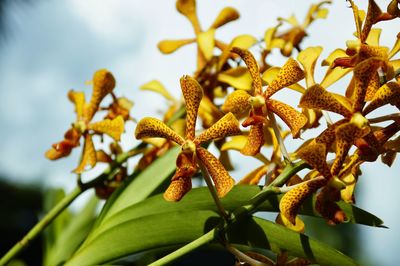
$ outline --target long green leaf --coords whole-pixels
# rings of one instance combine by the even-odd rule
[[[219,220],[215,206],[207,188],[197,188],[188,193],[180,202],[166,202],[161,195],[157,195],[140,202],[128,206],[104,219],[102,223],[85,242],[70,262],[77,265],[86,261],[85,257],[105,256],[100,262],[106,262],[134,253],[155,248],[161,248],[189,242],[188,238],[197,238],[207,231],[211,225],[216,225]],[[257,186],[237,186],[221,201],[226,209],[231,211],[243,205],[261,189]],[[362,222],[368,225],[379,225],[383,222],[378,218],[349,204],[341,203],[347,210],[353,210],[348,215],[350,222]],[[279,198],[274,197],[260,206],[260,211],[277,211]],[[102,245],[108,243],[113,245],[112,251],[104,251]],[[313,215],[315,210],[304,208],[303,213]],[[186,223],[193,224],[193,233],[189,230]],[[119,237],[126,238],[123,243],[119,243]],[[299,247],[295,246],[294,252],[296,256]],[[280,246],[287,245],[287,242],[280,242]],[[243,242],[234,240],[239,244]],[[127,247],[125,242],[130,242]],[[279,241],[275,239],[272,243]]]
[[[207,210],[218,211],[206,187],[192,189],[180,202],[170,202],[163,200],[161,195],[154,196],[144,201],[126,207],[122,210],[111,215],[103,221],[102,227],[96,229],[95,235],[99,234],[106,229],[117,225],[131,219],[148,215],[167,213],[182,210]],[[234,187],[230,193],[226,197],[221,200],[225,210],[232,211],[243,205],[256,194],[261,190],[258,186],[239,185]],[[377,217],[352,205],[340,201],[340,206],[345,212],[350,223],[357,223],[372,226],[382,226],[383,222]],[[280,196],[274,196],[260,206],[259,211],[278,212]],[[310,199],[304,203],[305,207],[300,210],[301,214],[312,216],[320,216],[315,209],[315,199]]]
[[[117,226],[109,228],[76,254],[66,265],[95,265],[109,262],[128,255],[151,249],[183,245],[200,237],[220,222],[220,218],[214,211],[206,210],[187,211],[183,210],[166,213],[150,215],[129,220]],[[289,230],[284,227],[256,217],[251,217],[231,227],[227,235],[232,244],[247,245],[257,249],[287,250],[293,255],[307,258],[315,262],[325,265],[357,265],[354,261],[336,250],[320,242],[313,240],[302,234]],[[212,241],[212,237],[206,241]]]
[[[138,175],[126,186],[119,190],[111,200],[113,202],[107,203],[106,202],[107,208],[101,212],[101,220],[105,219],[117,212],[129,206],[145,199],[154,193],[165,181],[168,177],[172,175],[176,168],[175,161],[180,149],[178,147],[174,147],[165,154],[150,165],[142,172]]]

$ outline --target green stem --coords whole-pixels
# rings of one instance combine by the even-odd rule
[[[286,163],[289,165],[293,164],[292,163],[290,159],[290,157],[284,144],[284,142],[283,140],[274,115],[272,112],[268,112],[268,116],[271,122],[272,127],[274,131],[275,136],[278,141],[279,147]]]
[[[212,229],[212,230],[193,241],[186,245],[171,253],[156,261],[149,265],[150,266],[158,266],[165,265],[174,261],[184,255],[214,240],[217,235],[217,228]]]
[[[197,160],[200,167],[202,174],[203,172],[203,177],[206,182],[206,183],[214,201],[219,211],[221,216],[227,221],[228,221],[229,217],[222,204],[219,198],[213,185],[209,174],[206,168],[201,160]]]
[[[29,232],[6,253],[0,260],[0,266],[7,264],[10,260],[16,256],[25,248],[29,246],[30,242],[38,236],[55,218],[75,200],[78,196],[88,189],[94,187],[105,180],[114,176],[119,166],[123,163],[129,158],[143,151],[146,146],[145,142],[141,144],[127,152],[118,155],[114,161],[110,165],[101,175],[90,181],[86,183],[78,183],[78,185],[71,193],[66,196],[54,207],[32,228]]]
[[[79,187],[76,187],[71,193],[66,196],[53,208],[16,244],[2,257],[0,261],[0,265],[5,265],[13,258],[17,255],[25,248],[30,244],[30,242],[38,236],[54,219],[80,195],[86,190]]]

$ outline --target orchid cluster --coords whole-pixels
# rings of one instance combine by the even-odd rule
[[[279,213],[276,222],[298,232],[304,232],[305,225],[298,215],[304,201],[315,196],[315,211],[331,225],[346,222],[348,218],[337,202],[355,203],[354,191],[361,173],[360,168],[363,163],[377,161],[379,157],[386,165],[391,166],[400,150],[398,133],[400,129],[400,59],[395,58],[400,50],[400,33],[393,37],[394,46],[390,49],[379,45],[380,30],[377,26],[384,21],[396,20],[400,15],[399,1],[391,0],[385,13],[373,0],[369,0],[367,12],[360,10],[352,0],[347,0],[354,15],[355,27],[355,39],[347,41],[344,47],[332,51],[328,57],[323,59],[321,71],[325,71],[324,78],[319,82],[314,79],[315,67],[323,48],[319,46],[301,47],[311,22],[328,17],[329,0],[312,5],[302,24],[294,16],[278,19],[276,26],[266,30],[262,42],[250,35],[240,35],[225,43],[215,37],[217,29],[239,18],[239,12],[231,7],[224,8],[207,30],[203,30],[198,20],[195,0],[177,0],[176,5],[178,12],[187,18],[193,27],[195,37],[187,39],[161,41],[157,46],[162,53],[169,54],[190,43],[197,43],[197,68],[192,75],[184,75],[180,81],[183,100],[173,98],[159,81],[154,80],[142,85],[142,89],[158,92],[170,102],[170,107],[162,120],[150,117],[143,118],[136,125],[135,137],[145,143],[137,169],[143,170],[173,147],[179,145],[180,151],[176,159],[176,170],[164,195],[166,201],[181,201],[192,189],[192,178],[200,172],[225,219],[231,219],[220,201],[236,186],[246,185],[264,185],[266,189],[289,166],[301,160],[307,164],[309,171],[302,176],[294,174],[277,187],[282,195],[279,204]],[[83,141],[83,150],[80,162],[74,172],[81,174],[101,161],[111,163],[122,149],[111,149],[111,154],[96,149],[92,139],[94,135],[112,137],[115,148],[124,130],[124,123],[132,119],[128,113],[133,103],[123,97],[118,98],[114,95],[115,79],[108,70],[98,70],[93,77],[93,94],[87,103],[83,92],[70,91],[67,96],[75,106],[76,120],[65,134],[63,142],[55,143],[45,156],[52,160],[67,156]],[[237,156],[250,156],[262,162],[262,166],[253,169],[245,176],[237,179],[238,185],[228,172],[235,167],[235,162],[227,155],[233,151],[241,152]],[[304,140],[301,146],[290,152],[285,146],[285,138],[299,138],[308,131],[315,136]],[[299,94],[300,100],[297,107],[276,99],[276,93],[282,90],[289,94]],[[344,94],[334,93],[329,89],[345,76],[350,77]],[[390,105],[397,107],[396,113],[371,118],[371,112]],[[268,57],[277,50],[287,61],[281,66],[273,66]],[[107,111],[104,120],[93,122],[96,112]],[[102,108],[101,103],[107,95],[112,95],[112,103]],[[207,149],[212,142],[218,150],[219,158]],[[201,119],[201,132],[196,135],[196,120]],[[270,158],[264,153],[271,147],[272,151]],[[290,25],[286,31],[280,31],[284,24]],[[276,116],[283,121],[285,125],[279,125]]]

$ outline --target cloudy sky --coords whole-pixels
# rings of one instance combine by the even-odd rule
[[[83,90],[89,94],[91,88],[83,83],[90,80],[95,70],[105,67],[113,72],[117,81],[117,94],[131,98],[136,103],[131,115],[137,118],[156,114],[162,110],[163,100],[152,94],[139,91],[137,87],[152,79],[158,79],[179,98],[179,78],[184,74],[190,74],[195,70],[194,45],[183,48],[174,54],[166,56],[159,53],[156,46],[157,42],[165,38],[193,37],[192,29],[186,19],[175,12],[175,0],[159,1],[101,1],[53,1],[37,0],[27,4],[10,4],[6,14],[7,38],[0,43],[0,148],[0,174],[10,180],[22,183],[34,182],[47,186],[63,186],[69,189],[73,186],[74,177],[70,172],[76,165],[80,152],[74,152],[71,157],[55,162],[48,162],[42,155],[51,144],[62,139],[63,133],[74,119],[73,108],[66,96],[69,89]],[[397,161],[391,169],[379,163],[362,165],[363,175],[360,180],[362,192],[357,205],[379,216],[391,230],[362,227],[364,242],[373,244],[364,246],[364,252],[369,252],[380,265],[395,265],[398,250],[396,242],[400,237],[398,193],[400,165]],[[221,1],[199,0],[198,11],[203,28],[208,27],[221,9],[228,5],[235,7],[240,11],[241,19],[218,30],[217,38],[228,41],[238,34],[248,33],[260,38],[268,27],[275,25],[276,18],[295,13],[301,21],[307,11],[310,1],[247,0]],[[351,11],[345,1],[335,1],[327,20],[318,21],[310,27],[309,36],[302,46],[321,45],[325,48],[320,58],[326,57],[334,48],[344,47],[346,40],[351,39],[354,29]],[[384,28],[382,43],[391,47],[400,26],[398,21]],[[134,143],[132,132],[134,125],[130,125],[123,140],[127,147]],[[239,178],[247,169],[242,163],[234,175]],[[283,61],[274,55],[271,61],[279,66]],[[339,84],[334,90],[343,91]],[[322,70],[316,78],[321,79]],[[382,5],[388,1],[378,1]]]

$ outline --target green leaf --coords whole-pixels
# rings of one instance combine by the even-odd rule
[[[130,182],[127,182],[117,189],[107,201],[100,214],[95,224],[94,229],[101,225],[104,219],[106,219],[113,214],[126,208],[127,207],[145,199],[156,192],[163,183],[174,173],[176,166],[175,161],[180,150],[179,147],[174,147],[165,154],[150,165],[143,171],[139,173],[134,173],[130,178]],[[89,235],[89,239],[93,233],[93,232]],[[163,168],[163,172],[159,170]]]
[[[291,256],[306,258],[321,265],[331,266],[342,265],[358,265],[355,261],[350,258],[339,251],[323,243],[313,239],[307,236],[288,229],[282,226],[261,218],[254,217],[250,217],[230,227],[227,233],[228,240],[232,243],[244,245],[256,248],[269,249],[277,253],[283,250],[287,250]]]
[[[166,202],[161,195],[157,195],[140,202],[127,206],[104,219],[102,223],[85,242],[69,263],[69,265],[88,265],[108,262],[135,253],[156,248],[163,248],[187,243],[203,235],[220,222],[215,206],[207,188],[192,189],[180,202]],[[293,249],[294,255],[301,256],[297,253],[302,249],[300,244],[309,246],[301,252],[305,257],[312,247],[312,253],[317,261],[327,256],[331,259],[333,255],[340,256],[338,252],[303,236],[272,223],[253,218],[254,223],[269,232],[275,230],[282,233],[272,237],[268,234],[269,246],[262,242],[257,242],[259,232],[254,236],[238,236],[233,234],[234,243],[243,244],[248,238],[252,246],[260,248],[272,247],[270,248],[283,247],[289,250]],[[227,210],[232,211],[245,204],[261,189],[257,186],[250,186],[244,185],[235,187],[226,197],[222,199],[222,203]],[[382,223],[378,218],[364,211],[345,203],[341,203],[345,207],[351,209],[354,216],[350,221],[362,222],[371,225],[378,225]],[[260,206],[259,211],[278,211],[279,197],[273,197],[264,203]],[[314,211],[304,208],[303,212],[314,216]],[[295,239],[293,246],[285,239]],[[247,226],[245,230],[237,230],[243,233],[248,230]],[[255,238],[255,244],[250,240]],[[361,213],[363,218],[357,217]],[[340,264],[344,265],[355,265],[353,264]]]
[[[96,197],[92,197],[92,198],[80,212],[72,217],[71,218],[68,224],[65,225],[61,233],[57,237],[54,242],[51,246],[46,247],[46,255],[44,261],[44,265],[58,265],[63,262],[67,260],[75,252],[86,237],[89,231],[95,220],[96,208],[98,204],[98,200]]]

